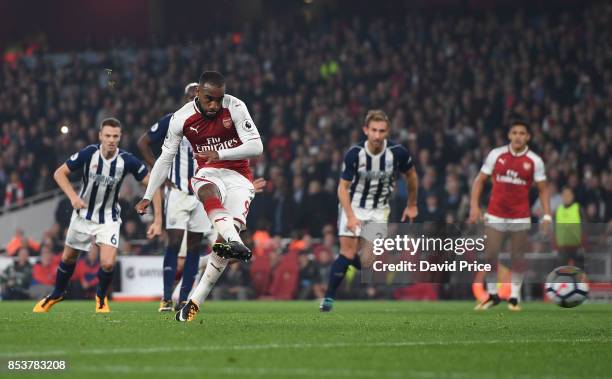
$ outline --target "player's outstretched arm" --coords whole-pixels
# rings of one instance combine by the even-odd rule
[[[411,169],[403,173],[407,183],[408,191],[408,198],[407,205],[402,214],[401,222],[408,220],[413,221],[418,215],[417,201],[418,187],[418,178],[416,170],[414,166]]]
[[[69,179],[69,175],[71,171],[65,162],[56,170],[54,174],[54,178],[58,185],[70,200],[73,208],[76,209],[82,209],[86,208],[86,204],[78,195],[71,184]]]
[[[489,175],[484,174],[483,172],[479,172],[474,180],[471,190],[470,201],[470,211],[469,218],[468,222],[475,223],[481,220],[482,216],[480,208],[480,199],[485,183],[488,179]]]
[[[259,157],[263,151],[263,145],[260,138],[256,138],[245,142],[241,145],[233,148],[216,151],[206,151],[198,153],[194,151],[194,157],[204,160],[205,163],[211,163],[220,160],[239,160]]]
[[[351,206],[350,196],[349,192],[349,188],[352,182],[341,178],[338,187],[337,192],[340,204],[347,217],[347,228],[352,232],[356,234],[357,232],[357,228],[361,225],[361,221],[357,218]]]

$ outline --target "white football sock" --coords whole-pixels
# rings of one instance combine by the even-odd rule
[[[198,284],[198,285],[191,295],[189,299],[196,303],[199,307],[203,303],[228,264],[228,260],[220,257],[215,253],[211,253],[204,273]]]
[[[242,243],[240,236],[234,225],[233,218],[229,212],[225,209],[217,209],[213,214],[209,214],[209,218],[214,226],[216,231],[221,235],[226,242],[233,241],[238,241]]]
[[[497,282],[498,276],[497,272],[489,272],[486,276],[486,288],[488,293],[492,295],[497,295],[498,293],[498,287]]]
[[[199,283],[200,280],[205,270],[210,254],[200,258],[199,267],[197,275],[194,283]],[[173,291],[172,298],[173,302],[176,304],[178,303],[180,294],[180,290],[182,283],[182,277]],[[194,293],[196,287],[194,287],[190,292],[189,297]]]
[[[511,287],[511,293],[510,297],[519,299],[520,297],[523,278],[523,273],[512,272],[511,275],[512,280]]]

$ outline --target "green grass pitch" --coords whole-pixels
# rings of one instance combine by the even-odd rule
[[[472,302],[358,302],[338,301],[333,313],[320,314],[316,302],[208,302],[195,321],[187,324],[175,322],[172,313],[157,313],[157,303],[111,303],[112,314],[106,315],[94,314],[92,302],[66,302],[58,304],[49,314],[31,314],[34,302],[0,302],[0,377],[133,378],[205,377],[210,378],[526,378],[612,378],[612,304],[586,304],[574,309],[561,309],[552,304],[526,303],[522,312],[510,313],[503,304],[488,312],[474,313]],[[69,367],[63,372],[7,371],[8,360],[66,360]]]

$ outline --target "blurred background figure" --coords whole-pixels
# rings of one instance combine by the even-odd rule
[[[0,283],[2,300],[21,300],[30,299],[29,290],[32,277],[32,267],[29,261],[29,251],[25,248],[20,248],[18,253],[12,264],[5,268],[5,269],[0,276]]]
[[[555,215],[555,240],[560,260],[559,265],[574,265],[584,269],[584,254],[581,250],[582,240],[582,228],[581,224],[583,219],[581,207],[575,200],[574,194],[571,188],[565,186],[561,195],[562,201],[561,205],[557,207]]]

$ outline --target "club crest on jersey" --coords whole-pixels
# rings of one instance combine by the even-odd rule
[[[232,122],[231,118],[223,118],[222,123],[223,121],[223,126],[228,129],[231,128],[232,124]]]
[[[531,164],[528,162],[524,162],[523,165],[524,170],[528,171],[529,170],[531,169]]]

